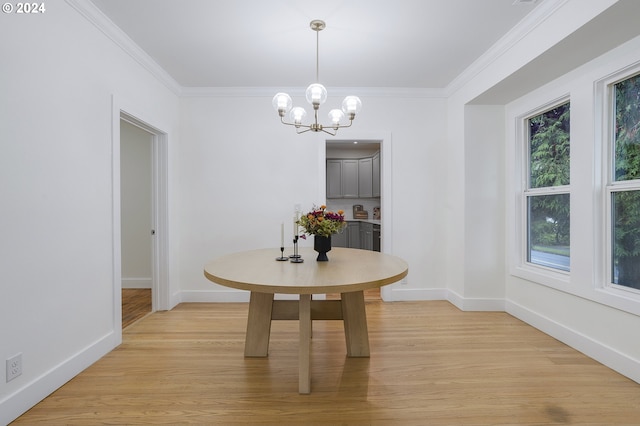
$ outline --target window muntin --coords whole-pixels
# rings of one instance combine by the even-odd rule
[[[528,137],[528,172],[527,187],[524,192],[526,205],[526,259],[528,263],[567,272],[570,270],[570,197],[569,193],[570,173],[570,103],[566,102],[527,119]]]
[[[640,289],[640,73],[612,85],[613,107],[613,131],[611,148],[613,156],[611,176],[611,182],[608,187],[610,216],[609,230],[610,238],[609,269],[610,273],[609,282],[627,289]]]

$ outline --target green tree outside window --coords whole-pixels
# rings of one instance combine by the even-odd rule
[[[611,193],[612,217],[612,282],[621,285],[633,288],[640,289],[640,75],[636,75],[614,85],[615,107],[614,146],[614,178],[615,182],[632,181],[639,181],[637,187],[633,187],[628,190],[615,191]]]
[[[563,187],[564,192],[568,192],[567,187],[570,183],[570,103],[566,102],[529,119],[529,167],[528,186],[531,191],[528,197],[527,215],[528,229],[528,261],[537,264],[567,271],[569,270],[570,242],[570,194],[556,191],[557,187]]]

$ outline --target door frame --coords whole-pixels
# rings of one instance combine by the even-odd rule
[[[136,107],[136,105],[114,95],[112,99],[113,103],[112,120],[112,173],[113,195],[112,203],[113,229],[113,325],[119,344],[122,339],[122,273],[121,258],[122,254],[121,245],[121,194],[120,156],[121,148],[120,129],[121,119],[152,134],[152,224],[155,234],[152,240],[152,311],[170,309],[169,255],[168,178],[168,132],[162,129],[168,128],[158,121],[146,117],[144,111]]]

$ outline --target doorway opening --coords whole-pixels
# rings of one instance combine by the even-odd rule
[[[325,170],[326,190],[325,195],[327,208],[332,211],[343,210],[348,224],[344,231],[332,238],[336,246],[356,249],[382,251],[381,225],[382,221],[383,204],[382,182],[383,178],[382,167],[383,163],[382,140],[374,139],[351,139],[347,140],[326,140],[325,149]],[[370,289],[365,292],[365,300],[372,301],[381,299],[381,289]],[[328,294],[326,299],[339,298],[339,295]]]
[[[122,100],[114,97],[113,112],[113,172],[114,194],[113,212],[114,222],[114,323],[117,341],[121,343],[121,329],[131,323],[123,320],[127,301],[123,295],[123,289],[145,290],[148,295],[144,303],[135,302],[134,305],[143,305],[147,313],[162,310],[170,309],[168,227],[168,134],[146,121],[137,118],[128,112],[131,108],[122,108]],[[127,207],[123,205],[130,187],[137,187],[138,197],[145,199],[145,207],[134,207],[133,210],[138,212],[144,222],[135,222],[147,239],[136,242],[139,248],[125,248],[130,229],[126,223],[128,219]],[[144,141],[137,147],[142,153],[136,153],[138,160],[130,167],[127,163],[131,154],[128,137],[129,130],[139,134]],[[140,265],[147,265],[133,270],[126,264],[132,259],[137,259]],[[150,257],[150,261],[144,262],[139,259]],[[134,169],[126,172],[125,167]],[[132,174],[133,178],[126,173]]]
[[[154,232],[153,189],[153,156],[154,134],[130,122],[124,118],[120,118],[120,187],[121,231],[122,313],[122,325],[123,329],[152,312],[153,268],[153,236]]]

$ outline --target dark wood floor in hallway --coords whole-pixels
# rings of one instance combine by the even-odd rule
[[[152,296],[151,289],[122,289],[122,328],[124,329],[153,311],[152,310]]]

